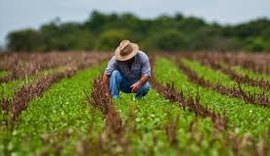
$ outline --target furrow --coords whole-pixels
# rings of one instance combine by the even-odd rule
[[[105,120],[105,127],[103,132],[100,136],[99,142],[97,146],[99,147],[98,153],[102,154],[117,155],[120,153],[127,155],[128,151],[128,145],[127,141],[125,137],[126,128],[123,123],[123,121],[120,116],[120,115],[116,109],[116,108],[110,97],[105,96],[103,89],[102,82],[102,78],[100,77],[96,79],[95,78],[93,85],[93,90],[91,94],[91,98],[89,95],[88,98],[88,103],[94,107],[94,108],[98,109],[103,113]],[[118,151],[112,150],[117,147],[120,148],[120,152]]]
[[[231,88],[224,86],[220,84],[214,84],[209,81],[204,79],[203,77],[199,77],[193,70],[185,65],[184,64],[182,61],[183,60],[178,59],[178,65],[181,70],[187,75],[190,81],[194,83],[202,86],[206,88],[214,90],[224,95],[226,95],[232,97],[241,99],[248,103],[250,103],[255,104],[260,106],[269,107],[270,105],[270,98],[265,95],[264,93],[258,94],[247,92],[243,91],[243,90],[239,84],[238,88]]]
[[[269,81],[264,80],[260,80],[254,79],[250,77],[247,75],[241,75],[232,70],[230,67],[225,67],[223,66],[215,60],[209,56],[207,55],[205,55],[201,57],[196,57],[200,62],[202,64],[206,66],[208,66],[215,70],[218,70],[227,75],[232,80],[237,82],[238,83],[247,84],[254,87],[259,87],[267,91],[270,91],[270,85]]]
[[[213,123],[214,123],[214,127],[219,130],[223,130],[226,128],[227,124],[227,119],[205,107],[201,104],[200,105],[199,95],[198,95],[195,97],[191,96],[193,95],[188,96],[184,96],[184,94],[182,91],[178,92],[175,88],[173,84],[171,85],[168,84],[165,86],[155,80],[154,75],[152,75],[152,81],[151,81],[154,89],[156,90],[167,99],[171,101],[169,102],[177,103],[179,107],[188,108],[189,111],[193,112],[197,115],[201,116],[202,117],[210,117]],[[154,62],[152,59],[152,64],[154,64]]]

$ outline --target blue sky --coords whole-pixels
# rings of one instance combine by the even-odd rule
[[[57,17],[60,17],[62,22],[69,21],[76,21],[80,22],[85,20],[89,15],[90,11],[97,10],[107,13],[115,12],[119,13],[126,12],[131,12],[143,18],[153,18],[163,14],[173,15],[174,13],[179,12],[187,16],[195,16],[200,17],[209,22],[217,22],[223,24],[234,24],[243,22],[260,17],[266,17],[270,19],[270,0],[106,0],[108,1],[102,0],[0,0],[0,44],[3,45],[6,34],[10,31],[29,27],[33,28],[37,28],[42,24],[48,22]]]

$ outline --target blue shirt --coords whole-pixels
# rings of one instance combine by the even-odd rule
[[[126,62],[118,61],[114,55],[109,62],[105,71],[105,72],[109,77],[114,70],[118,70],[122,75],[122,76],[128,80],[132,81],[136,80],[136,81],[140,79],[143,75],[147,76],[151,76],[151,69],[149,59],[147,55],[143,52],[142,51],[138,51],[138,52],[134,57],[134,59],[130,67],[129,66]]]

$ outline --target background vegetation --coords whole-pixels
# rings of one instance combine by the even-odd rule
[[[168,16],[164,15],[153,19],[141,19],[130,13],[120,14],[105,14],[94,10],[86,21],[81,23],[61,23],[59,18],[41,26],[38,30],[32,29],[27,29],[10,32],[7,37],[7,48],[11,51],[47,51],[58,50],[62,51],[73,50],[99,50],[106,51],[112,50],[118,45],[120,40],[127,38],[140,44],[141,49],[147,49],[147,51],[172,51],[191,50],[234,51],[253,51],[257,52],[264,51],[270,51],[270,20],[265,18],[257,19],[246,23],[235,25],[220,25],[216,23],[207,23],[202,19],[194,17],[185,17],[181,14],[177,14],[173,16]]]

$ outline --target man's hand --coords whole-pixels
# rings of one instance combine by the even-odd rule
[[[105,96],[108,97],[111,95],[107,92],[105,92]]]
[[[142,76],[139,81],[138,81],[131,86],[132,89],[131,92],[137,92],[137,91],[144,83],[148,81],[150,77],[148,76]]]
[[[142,83],[139,81],[138,81],[132,85],[131,87],[131,89],[132,87],[131,92],[137,92],[137,90],[141,87]]]
[[[105,92],[105,96],[108,97],[110,96],[108,87],[109,83],[109,81],[108,83],[109,78],[105,73],[103,76],[103,83],[102,81],[104,92]]]

